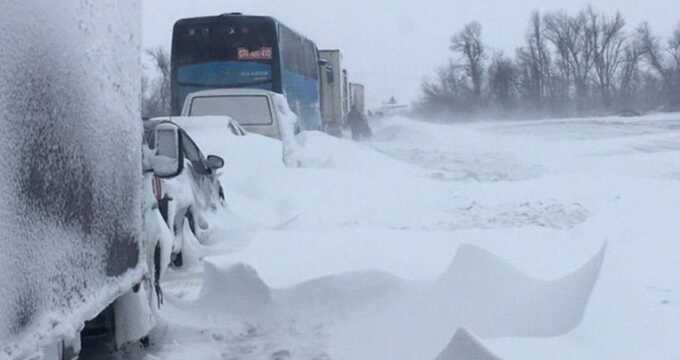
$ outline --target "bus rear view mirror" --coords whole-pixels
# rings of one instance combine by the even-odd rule
[[[152,160],[152,164],[154,175],[163,178],[171,178],[177,176],[182,172],[184,164],[184,158],[181,143],[181,132],[179,127],[172,123],[167,122],[157,125],[154,131],[156,153]]]

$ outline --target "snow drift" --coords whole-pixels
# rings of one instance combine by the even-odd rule
[[[455,294],[448,302],[449,315],[459,324],[484,337],[548,337],[561,335],[570,331],[580,324],[592,291],[597,280],[604,260],[605,247],[585,265],[575,272],[555,281],[546,281],[530,278],[494,255],[478,247],[467,245],[460,248],[449,270],[442,276],[437,285],[440,291],[446,294]]]
[[[500,358],[495,355],[482,344],[481,341],[476,338],[465,329],[461,328],[456,333],[448,345],[435,360],[500,360]]]
[[[243,264],[236,264],[225,266],[206,259],[204,263],[204,285],[199,297],[198,304],[202,307],[218,313],[245,314],[253,314],[269,304],[271,299],[271,290],[259,277],[256,271],[247,265]]]
[[[475,246],[463,245],[458,251],[449,269],[437,280],[428,284],[405,280],[381,271],[357,271],[321,277],[281,289],[271,289],[252,267],[241,263],[230,263],[226,258],[206,258],[203,286],[197,298],[184,303],[185,310],[196,308],[207,316],[214,314],[228,314],[232,320],[256,321],[266,328],[283,319],[291,319],[296,323],[316,324],[321,321],[340,320],[332,329],[336,348],[331,354],[340,358],[408,358],[414,354],[425,355],[444,345],[439,340],[453,329],[459,329],[437,360],[464,359],[497,360],[471,332],[483,337],[545,337],[563,335],[579,324],[600,271],[605,253],[604,248],[578,270],[558,280],[548,281],[532,279],[493,254]]]

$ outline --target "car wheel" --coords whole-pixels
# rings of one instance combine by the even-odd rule
[[[189,227],[193,235],[195,236],[197,235],[196,231],[196,227],[195,220],[193,213],[191,210],[188,210],[185,216],[189,224]]]
[[[191,210],[187,210],[185,217],[189,225],[190,230],[195,237],[196,235],[196,228],[195,219],[193,214]],[[172,254],[172,266],[176,268],[181,268],[183,265],[183,254],[181,250],[177,253]]]

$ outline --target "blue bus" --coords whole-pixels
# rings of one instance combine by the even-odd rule
[[[182,19],[175,23],[173,31],[171,77],[172,115],[180,115],[186,96],[190,93],[201,90],[225,88],[252,88],[269,90],[285,95],[291,108],[299,117],[301,130],[320,130],[322,126],[320,107],[320,73],[318,49],[313,42],[271,17],[242,15],[239,12],[217,16]]]

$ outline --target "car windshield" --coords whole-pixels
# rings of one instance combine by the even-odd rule
[[[229,116],[243,126],[254,125],[269,125],[273,124],[272,111],[267,96],[240,96],[204,96],[194,97],[191,102],[189,116]]]

